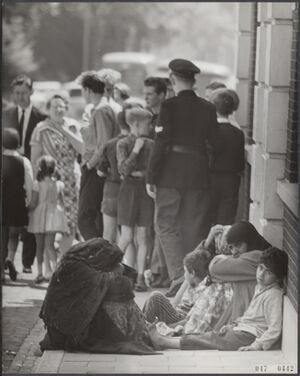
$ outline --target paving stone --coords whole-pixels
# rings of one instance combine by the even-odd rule
[[[113,364],[109,363],[105,364],[101,362],[89,362],[86,368],[87,372],[90,373],[108,373],[113,372],[115,371],[115,367]]]
[[[63,363],[59,368],[58,373],[63,373],[78,374],[85,374],[87,369],[87,362],[80,363],[76,362],[77,363],[69,362],[65,362],[67,363]],[[57,372],[49,371],[49,373],[55,373]]]

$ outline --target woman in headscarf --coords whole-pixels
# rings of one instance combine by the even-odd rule
[[[141,311],[133,300],[134,296],[132,287],[136,274],[134,270],[122,264],[123,253],[117,246],[99,238],[94,238],[85,242],[74,245],[63,257],[57,269],[52,276],[40,314],[47,329],[46,337],[40,342],[42,350],[52,350],[83,351],[101,353],[112,353],[143,354],[154,353],[150,342],[146,322]]]
[[[249,304],[253,296],[256,283],[256,270],[262,253],[260,252],[272,246],[258,232],[254,226],[250,223],[245,221],[241,221],[233,224],[230,228],[226,228],[226,242],[223,238],[222,246],[231,250],[231,255],[225,255],[223,254],[215,256],[211,262],[209,268],[210,275],[213,282],[232,282],[233,297],[230,305],[218,322],[215,327],[216,330],[222,326],[233,321],[238,317],[243,315]]]

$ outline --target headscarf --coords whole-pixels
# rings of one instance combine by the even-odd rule
[[[116,277],[114,270],[119,273],[118,266],[122,259],[123,255],[122,251],[115,245],[111,244],[105,240],[100,238],[96,238],[74,245],[63,257],[57,269],[52,276],[40,314],[46,325],[53,327],[66,336],[67,342],[65,345],[71,348],[75,347],[87,338],[89,325],[107,293],[111,279]],[[129,289],[128,294],[128,299],[132,299],[132,293]],[[123,297],[125,292],[122,292]]]
[[[247,245],[247,251],[258,250],[265,250],[271,246],[258,232],[254,226],[249,222],[245,221],[241,221],[233,224],[229,230],[227,234],[227,243],[230,244],[241,242],[245,242]]]

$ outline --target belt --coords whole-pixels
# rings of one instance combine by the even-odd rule
[[[202,153],[199,147],[194,146],[180,145],[173,145],[170,150],[175,152],[191,154],[198,154],[196,155],[202,154]]]

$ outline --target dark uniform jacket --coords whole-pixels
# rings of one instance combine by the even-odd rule
[[[175,188],[183,190],[197,188],[207,188],[209,185],[209,169],[207,147],[207,143],[212,145],[215,139],[217,127],[217,120],[215,107],[209,102],[197,96],[193,90],[183,90],[175,97],[167,99],[162,103],[156,131],[157,133],[153,150],[148,167],[147,176],[147,183],[154,184],[158,187]]]
[[[218,126],[217,139],[215,145],[214,150],[212,154],[211,167],[212,172],[225,173],[240,173],[244,170],[245,162],[245,150],[244,152],[245,143],[243,131],[235,127],[229,123],[219,123]]]
[[[47,116],[41,112],[35,107],[33,105],[31,112],[26,132],[24,146],[24,155],[30,160],[30,154],[31,149],[30,144],[30,140],[34,129],[38,123],[44,120]],[[2,118],[2,127],[5,128],[9,127],[16,129],[20,133],[18,117],[18,109],[15,105],[3,111]]]

